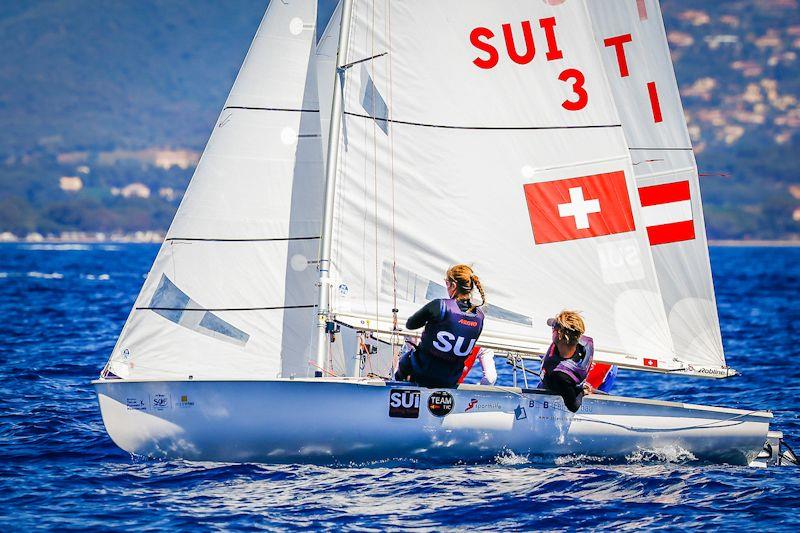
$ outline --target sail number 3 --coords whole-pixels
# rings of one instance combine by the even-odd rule
[[[520,52],[517,46],[511,24],[506,23],[501,26],[506,51],[510,60],[519,65],[525,65],[531,62],[536,56],[536,49],[531,21],[526,20],[520,23],[522,31],[522,39],[524,43],[524,51]],[[500,61],[499,51],[492,41],[496,35],[491,29],[484,27],[476,27],[470,33],[470,43],[483,54],[473,59],[473,64],[479,68],[488,70],[494,68]],[[589,96],[584,86],[586,81],[583,72],[575,68],[568,68],[561,72],[557,79],[568,84],[572,92],[560,105],[568,111],[579,111],[586,107],[589,100]],[[548,62],[563,59],[563,51],[559,48],[556,33],[556,17],[538,19],[538,24],[544,34],[547,47],[545,57]]]

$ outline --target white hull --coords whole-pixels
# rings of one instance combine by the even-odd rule
[[[565,410],[561,399],[540,391],[463,385],[458,390],[449,390],[455,405],[448,415],[439,418],[429,413],[428,402],[433,390],[373,380],[305,380],[239,381],[140,381],[102,380],[94,382],[105,427],[116,445],[130,453],[149,457],[236,462],[334,462],[410,458],[438,461],[481,461],[507,451],[544,457],[572,454],[620,458],[640,450],[682,448],[702,460],[746,464],[761,450],[767,436],[772,413],[699,406],[666,402],[596,395],[586,398],[580,411],[574,415]],[[391,390],[419,391],[418,418],[389,417]],[[405,413],[413,417],[415,392],[409,392],[404,397],[412,406]]]

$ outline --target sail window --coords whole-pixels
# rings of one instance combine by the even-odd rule
[[[236,341],[237,344],[245,345],[249,339],[249,335],[223,320],[211,312],[206,312],[198,325],[209,332],[213,332],[222,336],[222,340],[229,340]],[[218,335],[210,335],[216,337]]]
[[[363,89],[362,102],[362,106],[369,116],[375,120],[378,127],[386,134],[388,134],[388,108],[383,98],[378,91],[373,81],[366,68],[362,66],[361,73],[362,80],[366,80],[362,83]]]
[[[178,325],[217,339],[243,346],[248,342],[249,338],[248,334],[232,325],[213,313],[204,309],[173,283],[166,275],[162,274],[159,284],[151,299],[148,309]]]
[[[491,304],[487,304],[482,310],[487,316],[508,322],[513,322],[527,326],[533,326],[533,318]],[[447,290],[445,286],[427,279],[427,287],[425,291],[425,300],[430,301],[439,298],[447,298]],[[413,275],[415,286],[418,280],[422,281],[423,278],[405,269],[397,268],[398,278],[398,282],[402,279],[401,274],[406,275]],[[402,293],[398,291],[398,297],[402,297]]]
[[[171,282],[163,273],[162,277],[156,290],[150,302],[150,306],[154,312],[175,323],[180,323],[181,318],[191,299]]]

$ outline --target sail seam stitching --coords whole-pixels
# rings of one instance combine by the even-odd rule
[[[304,112],[319,113],[319,109],[288,108],[257,107],[241,106],[226,106],[223,111],[231,109],[249,110],[266,111],[272,111],[295,112]]]
[[[318,240],[320,236],[310,236],[308,237],[298,237],[276,238],[187,238],[173,237],[165,239],[165,242],[170,241],[190,241],[213,242],[261,242],[284,241],[309,240]]]
[[[629,147],[629,150],[646,150],[651,151],[649,150],[656,151],[691,151],[694,150],[690,147],[652,147],[648,148],[638,147]]]
[[[622,124],[605,124],[580,126],[576,125],[554,126],[466,126],[439,124],[423,123],[382,118],[346,111],[343,113],[346,115],[397,124],[436,128],[468,130],[547,130],[570,129],[587,129],[610,128],[621,128]]]

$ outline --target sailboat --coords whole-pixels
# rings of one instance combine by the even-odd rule
[[[439,461],[481,461],[509,452],[546,458],[574,454],[620,459],[642,450],[680,449],[699,459],[747,465],[767,442],[772,413],[595,394],[586,397],[578,413],[568,412],[560,398],[514,376],[514,386],[461,385],[454,389],[429,389],[391,379],[403,336],[405,319],[428,300],[444,296],[443,274],[449,265],[470,260],[484,282],[489,300],[481,343],[520,365],[543,354],[551,341],[546,319],[564,308],[581,309],[596,347],[595,359],[627,369],[701,378],[728,378],[737,374],[725,362],[713,291],[697,173],[657,0],[507,0],[501,3],[472,0],[342,0],[317,41],[315,0],[280,0],[269,5],[180,206],[107,364],[94,384],[107,433],[119,447],[135,455],[193,460],[328,463],[406,458]]]

